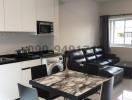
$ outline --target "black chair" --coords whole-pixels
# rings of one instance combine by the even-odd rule
[[[53,93],[39,88],[35,87],[33,87],[37,89],[38,95],[40,97],[48,100],[52,100],[60,96],[59,94]],[[33,74],[32,78],[33,80],[39,78],[47,76],[47,72],[45,72],[45,67],[41,67],[44,65],[40,66],[40,68],[38,69],[34,68],[33,70],[32,68],[32,76]],[[38,65],[37,68],[39,67]],[[36,73],[37,72],[39,73]],[[45,74],[46,74],[46,75],[45,76]]]
[[[38,94],[36,89],[35,88],[31,88],[24,86],[20,84],[18,84],[19,93],[20,99],[21,100],[40,100],[38,98]]]

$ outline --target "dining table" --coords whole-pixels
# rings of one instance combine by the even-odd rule
[[[103,100],[101,96],[104,95],[102,93],[104,83],[112,79],[108,77],[96,76],[98,75],[92,75],[75,71],[70,70],[66,72],[65,71],[54,74],[44,77],[38,78],[39,79],[30,80],[29,83],[34,87],[47,91],[51,92],[55,94],[57,93],[58,94],[61,96],[65,97],[63,98],[68,98],[70,100],[82,100],[86,98],[91,95],[92,91],[96,90],[98,86],[99,88],[99,100]]]

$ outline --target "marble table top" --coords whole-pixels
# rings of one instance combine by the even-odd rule
[[[95,87],[96,87],[103,84],[104,82],[109,80],[109,78],[102,77],[100,76],[90,75],[74,71],[69,70],[68,72],[62,71],[64,72],[60,72],[56,74],[55,74],[45,77],[34,80],[31,81],[34,81],[40,84],[51,87],[52,88],[57,89],[64,92],[71,94],[75,96],[79,96],[84,93],[88,91],[89,91]]]

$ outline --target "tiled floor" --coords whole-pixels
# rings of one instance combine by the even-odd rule
[[[124,79],[122,83],[115,87],[113,91],[113,99],[111,100],[132,100],[132,79]],[[92,100],[99,100],[99,95],[96,94],[96,95],[91,96]],[[61,97],[56,99],[54,100],[65,100]],[[44,99],[39,99],[42,100]]]
[[[115,88],[114,87],[113,96],[113,100],[132,100],[132,79],[124,79],[122,83]]]

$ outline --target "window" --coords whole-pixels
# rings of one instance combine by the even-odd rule
[[[109,21],[109,30],[110,42],[110,46],[132,46],[132,16],[130,17],[124,17],[116,18],[118,17],[114,18],[110,18]]]

